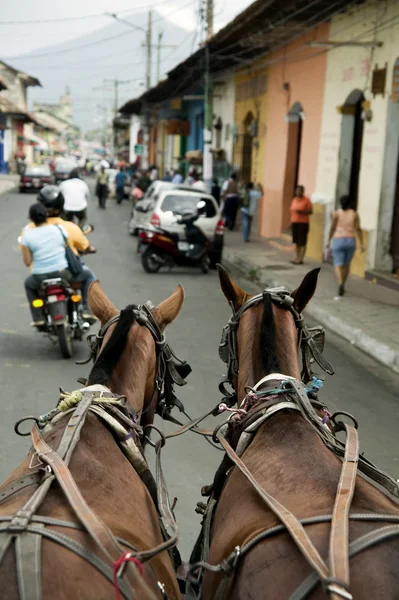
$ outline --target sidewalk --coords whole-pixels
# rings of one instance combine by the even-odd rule
[[[320,324],[348,341],[356,347],[399,374],[399,293],[354,276],[350,277],[346,287],[346,295],[338,300],[333,298],[337,295],[337,285],[332,266],[324,264],[320,272],[316,294],[305,312]],[[224,260],[239,269],[243,276],[255,280],[261,288],[283,285],[292,291],[296,288],[310,269],[321,265],[306,258],[305,265],[293,266],[289,261],[293,259],[294,253],[289,246],[286,250],[277,249],[267,241],[254,236],[250,243],[243,243],[241,232],[233,232],[225,231]]]
[[[20,175],[14,175],[0,174],[0,196],[12,191],[13,190],[18,187],[20,177],[18,176]]]

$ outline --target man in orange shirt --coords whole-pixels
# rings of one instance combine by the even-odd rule
[[[304,195],[305,189],[303,185],[298,185],[295,191],[295,196],[292,201],[290,208],[291,214],[292,240],[296,247],[296,259],[291,263],[296,264],[303,264],[306,251],[307,239],[309,228],[309,217],[312,213],[312,205],[310,199]]]

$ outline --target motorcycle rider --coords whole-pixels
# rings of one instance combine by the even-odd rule
[[[87,212],[88,200],[90,193],[87,185],[79,176],[79,170],[75,167],[70,173],[68,179],[62,182],[59,187],[64,197],[64,210],[67,221],[73,221],[77,217],[79,226],[83,229],[87,219]]]
[[[58,186],[53,185],[47,185],[42,188],[38,195],[37,200],[47,209],[47,224],[61,225],[68,234],[68,243],[76,255],[92,253],[96,252],[95,247],[91,245],[89,241],[78,226],[71,221],[64,221],[61,216],[64,206],[64,197]],[[87,265],[83,264],[82,272],[78,276],[70,278],[73,283],[82,283],[83,318],[89,320],[94,318],[89,308],[88,301],[88,290],[90,286],[97,278]],[[35,227],[35,223],[31,222],[25,226],[21,235],[23,237],[25,230]]]
[[[70,281],[70,275],[65,254],[65,240],[69,236],[63,228],[49,223],[45,207],[38,202],[30,207],[29,216],[35,227],[25,227],[21,241],[23,261],[26,266],[31,268],[31,274],[25,281],[25,289],[33,320],[32,325],[39,328],[45,325],[43,309],[34,307],[33,302],[38,296],[39,287],[43,280],[59,277]]]

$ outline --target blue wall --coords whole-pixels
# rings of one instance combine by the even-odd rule
[[[203,133],[204,123],[204,100],[194,100],[192,101],[186,101],[185,106],[187,118],[190,122],[190,134],[187,140],[187,151],[199,150],[203,153],[204,145]]]

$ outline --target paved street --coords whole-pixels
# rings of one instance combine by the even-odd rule
[[[136,240],[127,235],[127,220],[130,208],[126,201],[120,208],[110,199],[108,209],[100,213],[93,202],[89,208],[90,219],[96,227],[91,239],[98,249],[98,255],[88,257],[87,262],[95,271],[105,290],[118,307],[151,299],[155,304],[169,295],[178,283],[182,283],[186,291],[186,300],[179,318],[168,330],[168,339],[176,353],[190,362],[194,371],[187,386],[179,393],[191,415],[196,416],[210,409],[219,399],[217,384],[225,369],[216,353],[221,331],[230,312],[220,291],[215,271],[205,276],[200,271],[163,273],[154,275],[145,274],[135,253]],[[60,384],[69,391],[77,387],[76,379],[88,373],[86,368],[60,358],[58,347],[29,327],[30,317],[22,284],[28,270],[23,266],[17,243],[17,236],[25,223],[29,205],[36,199],[33,195],[11,194],[0,198],[0,263],[3,285],[0,336],[1,433],[0,474],[2,478],[20,461],[29,447],[29,440],[14,435],[13,426],[18,418],[28,414],[39,415],[54,407]],[[343,342],[329,335],[325,354],[336,368],[337,374],[326,382],[323,398],[333,410],[339,408],[354,413],[359,420],[362,450],[379,465],[399,478],[399,452],[397,444],[397,429],[399,421],[397,394],[399,378]],[[210,482],[221,455],[195,434],[170,441],[165,450],[164,461],[171,497],[178,496],[177,512],[182,532],[181,548],[184,558],[189,554],[198,530],[200,518],[193,510],[200,497],[200,486]],[[86,356],[86,344],[78,345],[77,360]],[[241,285],[252,292],[251,285],[241,281]]]

